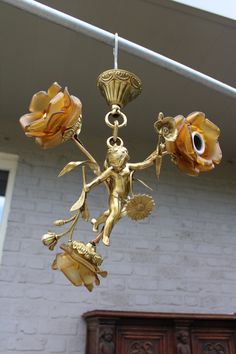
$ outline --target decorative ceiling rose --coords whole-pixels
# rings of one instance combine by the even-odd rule
[[[142,88],[141,81],[136,75],[128,71],[119,69],[110,69],[100,74],[97,80],[97,85],[100,90],[101,94],[105,97],[106,101],[111,108],[113,104],[114,105],[118,105],[122,108],[137,97],[141,92]]]
[[[160,175],[163,157],[168,155],[181,171],[193,176],[212,169],[221,161],[222,155],[218,141],[220,132],[219,128],[206,118],[203,112],[194,112],[187,116],[165,117],[163,113],[159,114],[154,126],[157,133],[157,144],[152,153],[143,161],[135,163],[129,161],[130,157],[128,151],[119,135],[119,130],[127,125],[127,116],[120,110],[141,93],[141,81],[136,75],[122,69],[110,69],[99,75],[97,82],[98,87],[110,107],[110,111],[105,115],[105,122],[111,130],[111,136],[106,139],[107,151],[103,169],[99,166],[95,159],[78,138],[82,125],[82,105],[79,99],[69,94],[67,88],[63,91],[56,82],[46,91],[41,91],[35,94],[30,103],[29,112],[19,119],[26,136],[35,138],[38,143],[45,149],[53,147],[69,140],[73,142],[85,156],[84,161],[71,161],[59,172],[59,178],[78,167],[82,167],[83,184],[81,194],[71,207],[72,216],[64,220],[59,219],[54,222],[55,227],[66,227],[62,233],[49,232],[42,237],[42,243],[52,251],[63,237],[68,236],[68,242],[61,245],[62,253],[58,253],[52,265],[52,269],[58,269],[76,286],[84,286],[91,292],[95,284],[100,285],[99,275],[104,277],[108,274],[99,268],[103,260],[101,255],[96,252],[96,245],[102,240],[105,246],[110,246],[110,237],[115,224],[126,216],[134,220],[140,220],[149,216],[155,204],[152,197],[142,194],[133,195],[134,172],[155,166],[158,179]],[[87,197],[91,190],[101,183],[105,184],[108,195],[108,207],[96,218],[90,215]],[[80,241],[73,241],[73,234],[80,219],[86,222],[91,221],[92,231],[96,234],[86,244]],[[87,168],[91,169],[95,176],[92,181],[87,182]],[[145,183],[137,179],[139,181],[148,187]]]

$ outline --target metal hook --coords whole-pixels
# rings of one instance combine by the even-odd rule
[[[114,61],[114,69],[118,69],[118,33],[115,33],[115,45],[113,49]]]

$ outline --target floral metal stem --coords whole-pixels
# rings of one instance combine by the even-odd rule
[[[72,138],[72,139],[79,148],[86,156],[89,160],[98,166],[98,165],[96,161],[93,157],[87,150],[79,140],[75,134]],[[100,167],[99,169],[99,175],[100,173]]]
[[[71,226],[70,231],[69,229],[70,234],[69,238],[69,242],[72,242],[72,239],[75,227],[77,223],[80,213],[79,211],[74,221]]]
[[[78,213],[74,215],[71,219],[72,219],[71,222],[73,219],[73,222],[69,229],[65,231],[64,232],[57,235],[57,239],[59,239],[64,236],[68,234],[69,233],[70,233],[69,242],[73,241],[72,240],[72,236],[74,231],[74,229],[77,223],[80,213],[80,210]]]

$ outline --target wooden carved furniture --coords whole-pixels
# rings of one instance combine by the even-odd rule
[[[86,354],[236,354],[236,315],[212,315],[160,313],[111,311],[104,311],[98,310],[85,313],[84,318],[87,323],[87,333]]]

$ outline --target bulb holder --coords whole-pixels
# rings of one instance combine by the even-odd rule
[[[142,87],[141,80],[134,74],[128,71],[120,69],[111,69],[104,72],[99,75],[97,81],[97,85],[102,95],[106,100],[107,104],[111,107],[116,104],[122,108],[137,97],[141,93]]]

